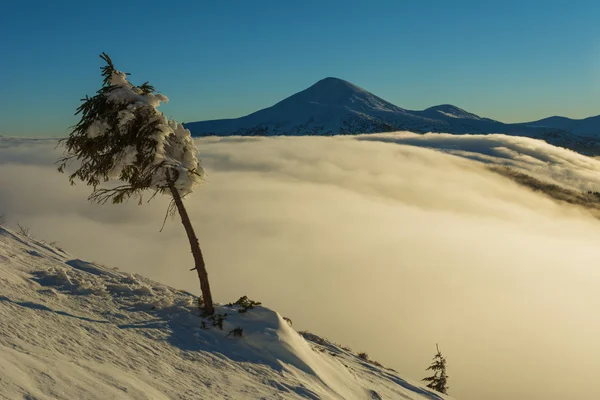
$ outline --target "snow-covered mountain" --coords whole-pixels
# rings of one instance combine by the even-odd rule
[[[349,82],[329,76],[306,89],[287,98],[272,106],[239,118],[192,122],[185,124],[194,136],[269,135],[325,135],[387,132],[405,130],[418,133],[439,132],[458,134],[476,134],[499,133],[543,139],[549,143],[585,153],[594,154],[600,152],[600,116],[581,120],[577,130],[567,123],[542,120],[535,123],[507,124],[492,119],[481,117],[452,105],[439,105],[420,111],[412,111],[397,106]],[[579,121],[565,119],[574,123]]]
[[[439,111],[433,108],[420,112],[409,111],[394,105],[351,83],[340,79],[330,77],[322,80],[307,89],[293,95],[270,107],[240,118],[188,123],[184,125],[196,136],[219,135],[318,135],[349,134],[392,131],[401,129],[422,132],[437,130],[446,131],[451,119],[450,115],[463,115],[465,112],[457,108],[448,109],[452,106],[440,106]],[[479,117],[473,116],[479,121]]]
[[[304,135],[308,134],[323,135],[345,133],[388,131],[393,127],[388,122],[402,120],[406,124],[417,126],[427,123],[426,119],[414,115],[348,82],[334,78],[326,78],[305,90],[291,96],[270,107],[240,118],[188,123],[184,125],[196,136],[217,135],[245,135],[249,134],[272,135]]]
[[[236,305],[218,305],[216,313],[227,314],[221,328],[202,325],[203,320],[195,306],[197,297],[136,275],[127,274],[98,264],[80,260],[55,246],[12,231],[0,226],[0,398],[5,399],[218,399],[374,399],[441,400],[449,398],[401,377],[394,371],[360,357],[350,351],[312,334],[300,335],[275,311],[259,305],[242,314]],[[241,337],[230,334],[236,328],[242,328]]]

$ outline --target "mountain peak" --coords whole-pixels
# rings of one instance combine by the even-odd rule
[[[441,104],[439,105],[433,106],[426,109],[426,110],[447,111],[445,112],[458,111],[464,112],[466,111],[456,106],[449,104]]]
[[[444,116],[444,117],[464,119],[480,120],[482,118],[477,115],[468,112],[456,106],[449,104],[442,104],[437,106],[429,107],[422,112],[431,116],[439,117]]]
[[[303,93],[308,96],[314,96],[315,100],[322,99],[319,102],[325,101],[326,103],[339,105],[346,99],[354,95],[363,95],[361,96],[369,95],[373,96],[367,91],[349,82],[339,78],[331,77],[327,77],[317,82],[308,88],[297,94],[301,94]]]
[[[343,79],[335,77],[325,77],[317,82],[317,83],[321,83],[321,82],[325,83],[330,82],[335,82],[347,84],[354,86],[354,85],[347,81]]]
[[[327,77],[320,80],[308,88],[285,99],[273,107],[280,107],[282,106],[300,108],[307,105],[326,107],[333,107],[339,109],[348,109],[363,113],[374,111],[381,111],[402,112],[402,109],[374,95],[368,91],[345,80],[334,77]]]
[[[344,87],[353,89],[364,90],[353,84],[345,80],[339,78],[333,77],[327,77],[320,80],[315,83],[312,87],[322,87],[334,89],[335,88],[344,88]]]

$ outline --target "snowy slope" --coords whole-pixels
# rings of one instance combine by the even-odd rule
[[[221,330],[217,328],[203,329],[193,295],[154,282],[137,275],[122,273],[95,263],[83,261],[51,245],[0,227],[0,397],[4,399],[265,399],[442,399],[449,398],[429,391],[421,385],[401,378],[395,372],[366,361],[328,341],[313,337],[319,344],[306,340],[287,324],[278,313],[264,307],[256,307],[243,314],[237,312],[236,306],[218,306],[216,312],[228,314]],[[236,327],[243,327],[243,338],[227,336]]]
[[[327,135],[387,132],[405,130],[418,133],[439,132],[458,134],[477,134],[498,133],[542,139],[554,145],[594,155],[600,153],[600,132],[596,129],[600,116],[580,121],[564,119],[557,122],[543,120],[535,123],[509,124],[479,116],[449,104],[439,105],[420,111],[407,110],[390,103],[351,83],[337,78],[328,77],[308,88],[287,98],[272,106],[240,118],[192,122],[185,124],[194,136],[269,135]]]

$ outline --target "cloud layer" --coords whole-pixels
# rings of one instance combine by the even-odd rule
[[[437,341],[449,361],[451,394],[461,399],[580,399],[597,397],[596,389],[587,384],[594,379],[595,355],[600,353],[600,319],[596,311],[600,301],[600,271],[594,261],[600,259],[600,223],[578,208],[561,205],[488,170],[481,162],[506,164],[540,178],[580,190],[600,190],[600,162],[535,140],[498,135],[472,136],[395,134],[328,138],[205,138],[197,142],[208,175],[206,183],[186,200],[205,255],[214,295],[218,301],[232,301],[243,295],[259,300],[293,320],[296,329],[308,329],[350,346],[415,379],[423,378]],[[0,144],[0,209],[10,224],[23,223],[39,238],[57,242],[78,256],[144,275],[182,289],[199,292],[183,230],[178,220],[168,222],[163,232],[159,233],[168,198],[142,205],[98,206],[85,202],[90,190],[82,185],[70,186],[51,164],[60,155],[53,141],[1,139]]]

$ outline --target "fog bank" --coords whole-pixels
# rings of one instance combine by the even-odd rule
[[[214,297],[224,303],[248,295],[292,319],[296,329],[307,329],[368,354],[372,358],[415,379],[423,378],[437,342],[448,361],[450,394],[460,399],[586,399],[600,397],[600,390],[590,385],[597,376],[600,327],[600,271],[595,261],[600,259],[600,223],[581,209],[557,203],[488,170],[484,163],[503,164],[577,190],[600,190],[600,161],[530,139],[498,135],[476,136],[390,134],[349,137],[206,138],[196,141],[208,175],[205,184],[185,201],[205,254]],[[0,210],[10,226],[27,225],[35,237],[57,242],[78,257],[120,268],[196,293],[200,293],[183,227],[176,218],[159,234],[168,199],[159,197],[149,204],[95,205],[86,202],[90,189],[81,184],[72,187],[52,164],[60,154],[53,141],[0,138]]]

